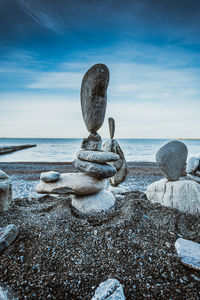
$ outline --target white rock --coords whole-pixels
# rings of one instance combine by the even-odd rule
[[[200,183],[200,177],[190,174],[187,174],[187,178],[191,180],[193,180],[198,183]]]
[[[11,205],[13,201],[12,198],[12,185],[10,180],[8,179],[4,179],[6,180],[1,179],[0,182],[0,211],[3,211],[8,210],[8,209]]]
[[[200,244],[192,241],[181,238],[178,238],[175,244],[176,249],[178,254],[181,259],[181,262],[185,265],[191,268],[198,270],[200,270]]]
[[[98,180],[95,178],[82,173],[63,173],[65,174],[61,174],[59,181],[48,183],[41,181],[39,183],[34,190],[38,193],[49,194],[67,194],[86,195],[93,194],[98,192],[102,190],[106,187],[107,181],[104,179]]]
[[[101,283],[97,289],[96,290],[94,295],[91,300],[125,300],[125,296],[123,290],[123,288],[119,281],[111,278],[106,281]]]
[[[192,180],[188,180],[184,177],[182,177],[177,181],[169,181],[165,178],[155,182],[148,186],[146,193],[147,197],[151,202],[155,203],[159,203],[164,206],[177,209],[183,212],[189,213],[193,214],[200,213],[200,185]]]
[[[58,172],[54,171],[47,171],[49,172],[45,172],[41,173],[40,177],[40,181],[41,180],[45,182],[53,182],[57,181],[60,177],[62,175]]]
[[[128,190],[124,187],[119,187],[109,186],[108,190],[112,192],[114,195],[119,194],[123,194],[128,192]]]
[[[198,158],[194,157],[191,157],[188,161],[187,163],[186,170],[187,173],[192,173],[196,171],[198,167],[200,162]]]
[[[95,194],[81,197],[75,196],[73,196],[72,201],[72,206],[73,206],[78,210],[84,213],[90,213],[92,212],[97,213],[102,211],[106,211],[112,207],[115,203],[115,198],[112,193],[105,189]]]

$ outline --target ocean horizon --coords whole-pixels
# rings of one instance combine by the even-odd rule
[[[0,156],[0,162],[71,162],[76,157],[76,153],[80,150],[82,139],[80,138],[0,138],[0,147],[19,145],[26,144],[35,144],[38,146],[31,148],[27,149],[18,151]],[[158,149],[166,143],[172,139],[117,139],[123,151],[126,158],[127,162],[155,162],[155,155]],[[199,156],[200,152],[200,140],[196,139],[181,139],[182,142],[185,143],[188,148],[188,157],[195,156]],[[104,141],[107,139],[103,139],[103,143]]]

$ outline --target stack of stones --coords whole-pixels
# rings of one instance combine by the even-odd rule
[[[8,209],[11,206],[12,202],[12,184],[10,178],[6,173],[1,170],[0,171],[0,211],[4,211]]]
[[[200,183],[200,157],[192,157],[188,160],[187,164],[186,169],[188,179],[194,180],[195,182]]]
[[[164,206],[175,208],[181,211],[186,213],[195,214],[200,212],[200,185],[192,180],[188,180],[188,176],[186,176],[186,171],[197,172],[197,162],[199,167],[199,161],[195,160],[195,168],[194,165],[194,160],[189,161],[186,169],[186,163],[188,151],[186,145],[179,141],[174,140],[166,144],[157,151],[156,157],[156,161],[160,170],[165,177],[162,179],[151,184],[147,189],[147,197],[151,202],[155,203],[159,203]]]
[[[109,72],[107,67],[102,64],[97,64],[89,69],[84,76],[81,88],[81,105],[83,117],[87,128],[90,134],[87,138],[83,139],[81,150],[78,152],[77,157],[73,162],[76,169],[83,173],[71,173],[61,174],[57,172],[47,172],[41,174],[41,180],[36,188],[36,192],[40,193],[61,194],[73,194],[72,199],[72,206],[81,212],[85,213],[105,211],[112,207],[115,203],[115,198],[111,192],[106,189],[107,183],[106,179],[113,176],[116,173],[117,169],[108,163],[114,162],[119,160],[119,156],[115,153],[107,151],[101,151],[102,140],[97,131],[102,125],[104,121],[107,101],[107,88],[109,80]]]

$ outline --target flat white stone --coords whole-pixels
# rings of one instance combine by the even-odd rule
[[[190,157],[187,163],[186,170],[187,173],[192,173],[196,171],[198,167],[200,162],[198,158],[194,157]]]
[[[181,177],[178,181],[169,181],[165,178],[155,182],[148,186],[146,193],[148,199],[153,203],[159,203],[164,206],[177,209],[183,212],[193,214],[200,213],[200,185],[196,182],[191,180],[187,180],[185,177]]]
[[[97,151],[83,150],[82,150],[77,153],[77,157],[82,160],[87,161],[93,162],[96,163],[104,163],[108,162],[117,161],[119,158],[120,157],[116,154],[112,152]]]
[[[54,171],[47,171],[49,172],[45,172],[41,173],[40,177],[40,181],[41,180],[45,182],[53,182],[57,181],[60,177],[62,175],[58,172]]]
[[[192,241],[181,238],[177,239],[177,240],[175,244],[176,250],[178,254],[181,259],[181,262],[185,265],[196,270],[200,270],[200,244]]]
[[[90,213],[92,212],[97,213],[102,211],[106,211],[112,207],[113,206],[114,206],[116,200],[112,193],[109,191],[104,189],[104,190],[101,191],[95,194],[81,197],[73,196],[72,201],[72,206],[73,206],[78,210],[84,213]]]
[[[125,296],[123,290],[123,288],[119,281],[115,279],[111,278],[110,277],[107,281],[100,283],[99,287],[96,290],[94,295],[91,300],[125,300]]]
[[[115,195],[120,194],[120,195],[128,192],[128,190],[124,187],[117,187],[109,186],[108,190],[110,191]]]
[[[63,173],[65,174],[61,174],[59,181],[48,183],[41,181],[38,184],[35,189],[36,193],[49,194],[67,194],[86,195],[93,194],[98,192],[102,190],[106,187],[107,181],[104,179],[98,180],[95,178],[82,173]]]

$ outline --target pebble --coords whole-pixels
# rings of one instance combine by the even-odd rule
[[[186,170],[187,173],[194,173],[198,168],[200,162],[198,158],[194,157],[190,157],[187,163]]]
[[[18,228],[14,224],[10,224],[5,227],[0,227],[0,254],[4,252],[9,245],[15,240],[18,234]]]
[[[115,279],[111,278],[110,277],[107,281],[100,283],[99,287],[96,290],[94,295],[91,300],[106,300],[104,299],[111,300],[125,300],[125,296],[123,290],[123,288],[119,281]]]
[[[109,130],[110,134],[110,138],[113,139],[115,131],[115,122],[113,118],[108,118]]]
[[[53,171],[47,171],[49,172],[45,172],[41,173],[40,177],[40,181],[41,180],[48,183],[51,182],[53,182],[58,181],[61,175],[59,172]]]

